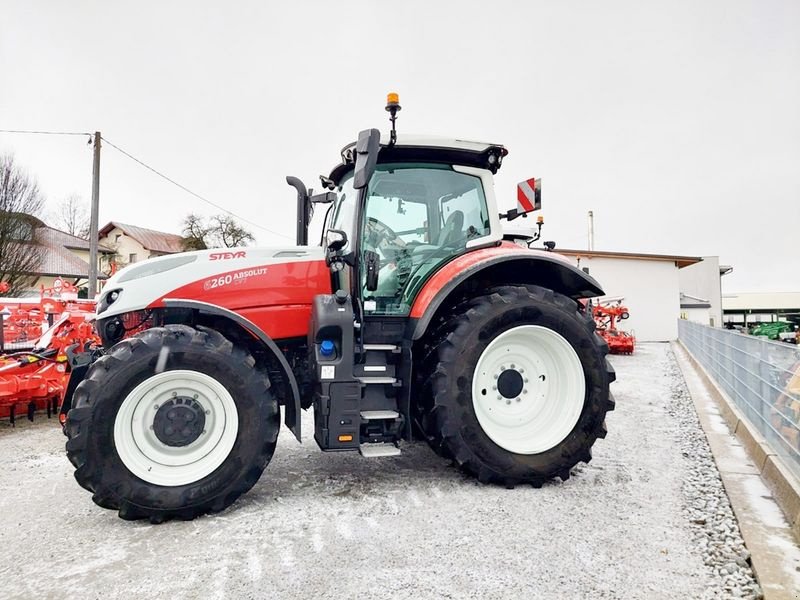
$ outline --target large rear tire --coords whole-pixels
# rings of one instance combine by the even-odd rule
[[[115,345],[108,354],[95,363],[75,392],[73,409],[68,413],[66,425],[68,458],[76,468],[75,477],[79,484],[93,493],[93,501],[104,508],[117,509],[120,517],[130,520],[148,518],[155,523],[174,518],[188,520],[205,513],[222,511],[256,483],[273,454],[280,426],[278,402],[271,396],[268,376],[256,368],[252,357],[212,329],[175,325],[148,330]]]
[[[424,391],[420,420],[423,431],[435,451],[481,481],[512,485],[528,482],[536,486],[557,475],[566,481],[573,465],[591,460],[591,448],[597,438],[606,436],[604,417],[615,405],[608,387],[615,373],[606,360],[607,344],[594,333],[594,321],[579,312],[576,302],[551,290],[535,286],[503,286],[461,304],[431,332],[422,366]]]

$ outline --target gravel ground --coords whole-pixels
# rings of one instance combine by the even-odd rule
[[[619,377],[613,387],[618,409],[607,418],[609,435],[595,445],[593,462],[577,467],[568,482],[553,482],[540,489],[484,486],[462,476],[422,444],[404,446],[402,457],[367,460],[355,454],[322,454],[313,443],[311,414],[304,416],[304,445],[299,445],[285,429],[272,462],[257,485],[231,508],[215,516],[157,526],[121,521],[114,512],[100,509],[75,482],[63,449],[65,438],[45,417],[12,429],[0,423],[0,454],[6,459],[0,474],[0,582],[2,598],[242,598],[375,596],[398,598],[720,598],[759,595],[743,544],[693,408],[667,344],[641,344],[633,356],[612,357]]]

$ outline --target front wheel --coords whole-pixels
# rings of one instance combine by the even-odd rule
[[[420,423],[430,443],[440,455],[453,459],[460,468],[482,481],[512,485],[523,482],[539,485],[551,477],[569,478],[570,469],[580,461],[590,461],[592,444],[606,433],[603,417],[615,406],[608,387],[615,374],[606,361],[607,344],[594,333],[594,322],[578,312],[575,301],[541,287],[503,286],[458,306],[450,317],[443,320],[430,338]]]
[[[224,509],[255,484],[274,452],[280,424],[277,402],[271,395],[267,375],[255,368],[253,358],[214,330],[176,325],[150,329],[118,344],[93,365],[75,392],[75,407],[68,413],[66,425],[68,457],[76,468],[75,477],[80,485],[93,492],[93,501],[103,507],[118,510],[121,518],[129,519],[149,518],[154,523],[175,517],[185,519]]]

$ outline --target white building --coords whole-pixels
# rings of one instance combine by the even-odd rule
[[[623,304],[629,308],[630,318],[620,323],[620,328],[634,334],[638,341],[669,341],[678,338],[677,322],[681,315],[680,300],[680,272],[687,267],[700,263],[703,259],[699,257],[616,252],[565,250],[558,249],[557,252],[570,258],[576,266],[586,271],[600,283],[607,295],[598,300],[623,298]],[[716,281],[718,286],[720,269],[716,266]]]
[[[721,327],[723,323],[723,311],[721,285],[721,277],[733,271],[731,266],[719,265],[719,256],[703,256],[701,262],[686,266],[679,271],[679,277],[681,297],[681,316],[686,319],[706,325]]]
[[[116,262],[119,267],[155,257],[185,251],[182,244],[183,238],[179,235],[162,232],[117,222],[110,222],[99,230],[99,243],[114,249],[116,253]]]
[[[748,326],[758,323],[785,320],[800,324],[800,292],[772,292],[770,293],[727,293],[723,295],[722,300],[725,324]]]

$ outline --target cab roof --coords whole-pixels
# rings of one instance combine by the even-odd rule
[[[396,144],[389,146],[390,135],[385,132],[382,136],[378,158],[378,163],[399,162],[453,164],[487,169],[494,173],[501,167],[503,157],[508,154],[508,150],[499,144],[431,136],[402,134],[398,134]],[[341,152],[342,162],[333,168],[329,176],[338,186],[341,179],[354,168],[356,142],[352,142],[343,148]]]

